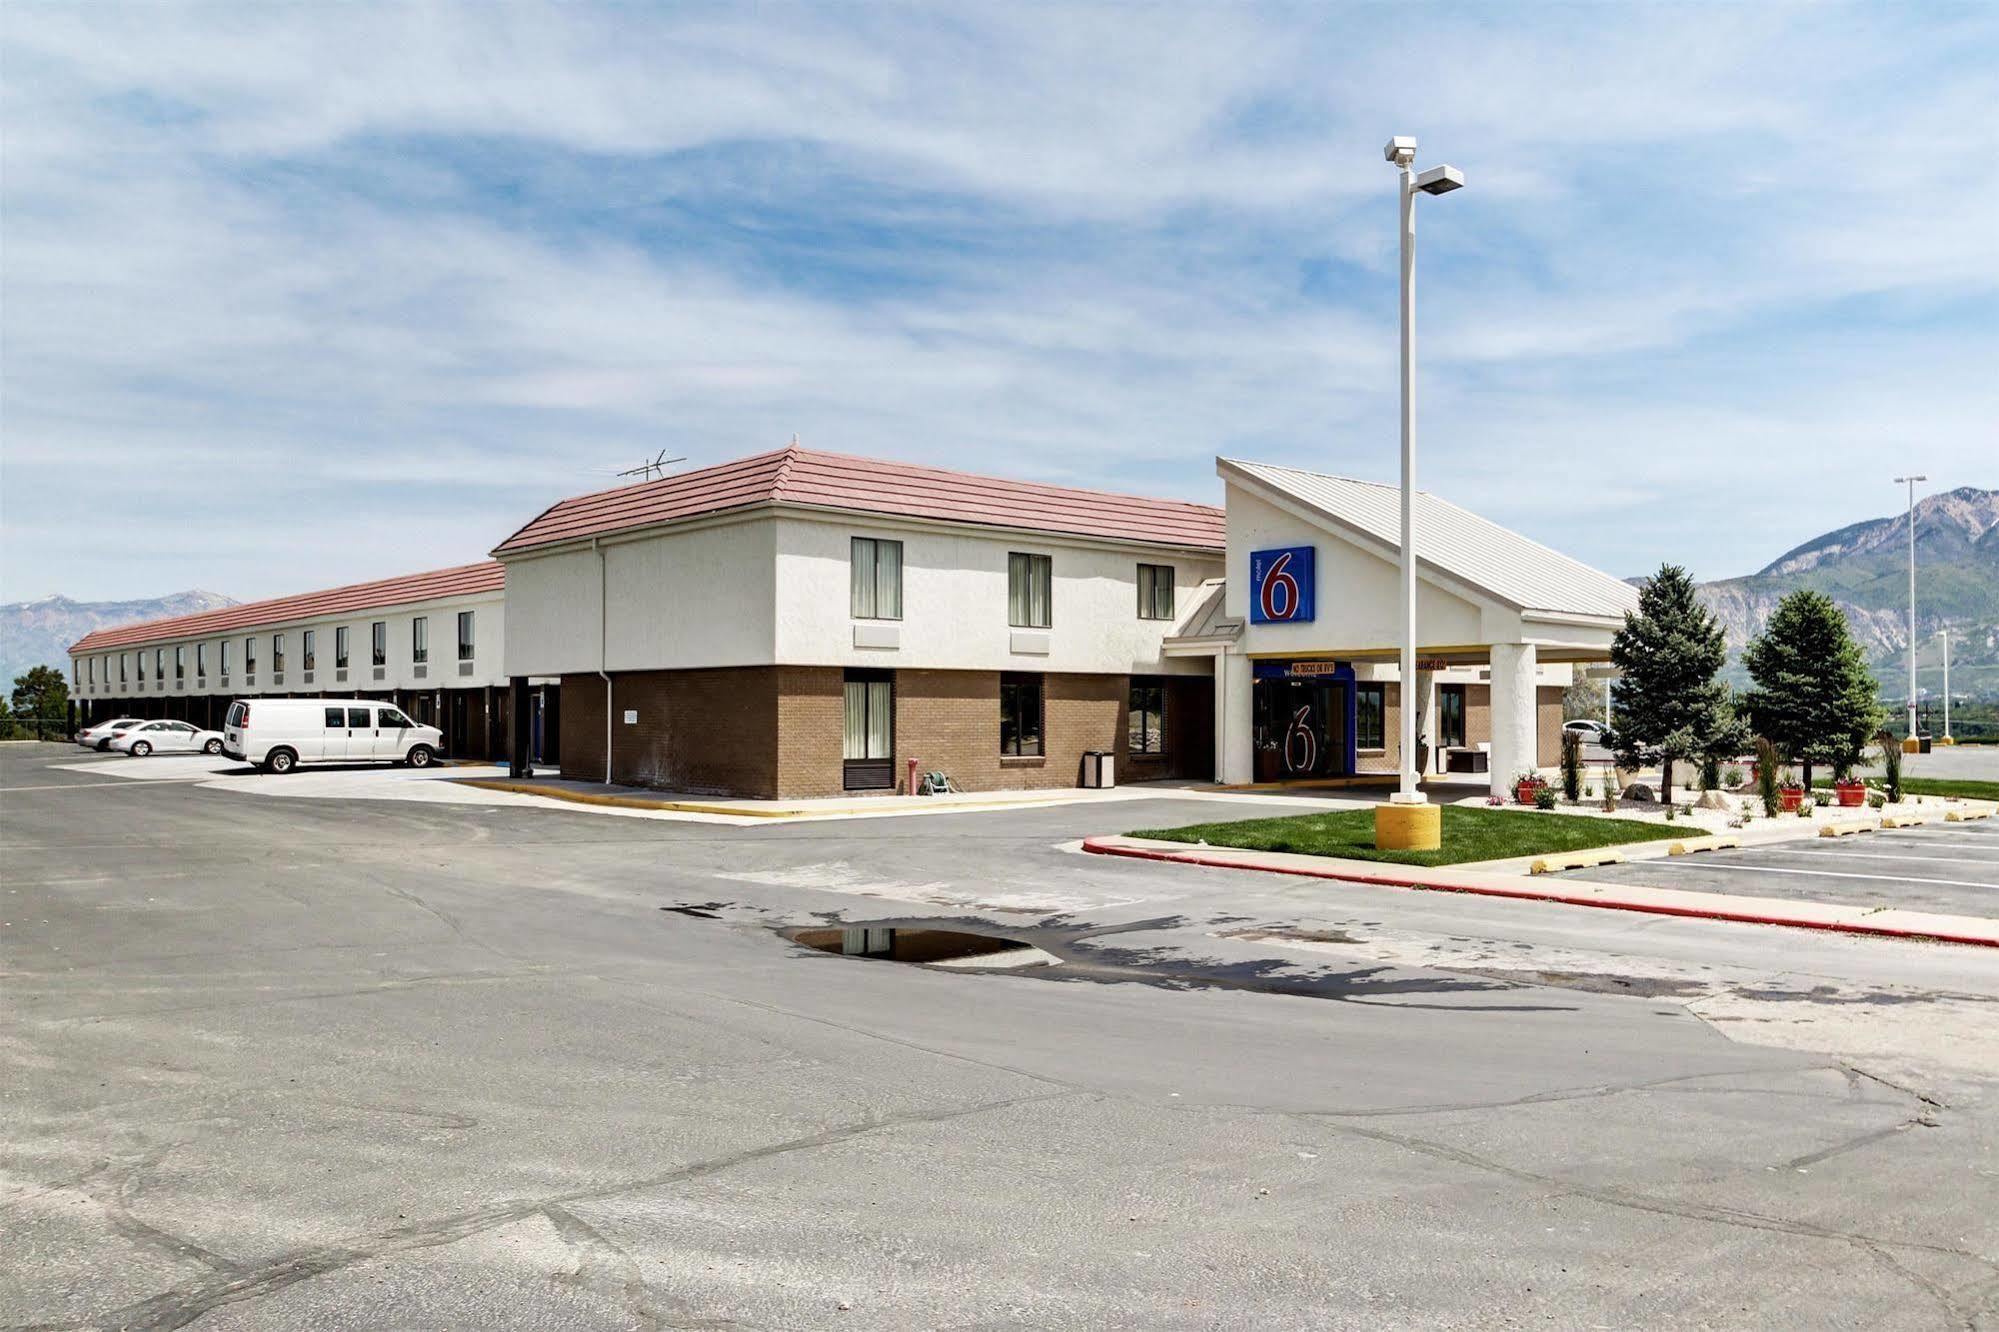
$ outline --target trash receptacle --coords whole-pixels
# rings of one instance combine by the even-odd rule
[[[1085,751],[1083,755],[1082,784],[1085,788],[1099,789],[1113,787],[1115,783],[1114,760],[1113,755],[1106,751]]]

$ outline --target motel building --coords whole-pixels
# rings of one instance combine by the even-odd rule
[[[321,697],[391,701],[417,722],[440,727],[448,754],[498,758],[507,754],[508,680],[500,658],[505,612],[504,571],[496,561],[485,562],[225,607],[196,614],[95,631],[71,646],[72,684],[82,726],[122,716],[184,720],[204,729],[220,729],[230,702],[237,699]]]
[[[86,720],[128,713],[219,721],[228,699],[275,693],[380,696],[445,729],[447,753],[510,760],[578,780],[739,797],[792,799],[907,790],[912,774],[942,773],[967,791],[1076,787],[1106,754],[1119,783],[1178,778],[1232,784],[1393,780],[1401,707],[1418,707],[1422,771],[1459,791],[1504,788],[1518,771],[1557,762],[1563,690],[1579,671],[1601,663],[1636,593],[1625,584],[1441,500],[1418,496],[1419,671],[1406,693],[1399,678],[1398,489],[1246,461],[1219,460],[1224,507],[1114,494],[790,448],[560,501],[500,542],[489,563],[94,633],[71,650]],[[328,679],[336,633],[350,650]]]

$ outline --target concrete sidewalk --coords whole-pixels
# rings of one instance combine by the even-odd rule
[[[1547,902],[1557,904],[1885,937],[1999,947],[1999,920],[1893,909],[1687,891],[1566,879],[1558,880],[1452,867],[1424,867],[1286,853],[1244,850],[1117,836],[1086,838],[1082,849],[1088,853],[1202,866],[1251,870],[1365,884]]]

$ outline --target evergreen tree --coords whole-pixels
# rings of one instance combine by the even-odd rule
[[[1612,644],[1612,659],[1623,675],[1615,685],[1612,745],[1621,766],[1634,767],[1654,759],[1662,763],[1661,799],[1671,802],[1673,761],[1732,751],[1746,738],[1736,718],[1728,689],[1716,676],[1727,659],[1724,633],[1715,617],[1699,602],[1690,575],[1679,566],[1665,565],[1639,594],[1639,610],[1628,613]]]
[[[1743,659],[1756,685],[1744,698],[1756,732],[1768,736],[1789,760],[1800,763],[1808,790],[1815,761],[1828,764],[1842,777],[1857,763],[1879,724],[1877,685],[1840,609],[1822,592],[1803,589],[1784,596],[1760,636],[1751,642]]]
[[[61,672],[47,665],[37,665],[15,679],[11,699],[13,714],[25,718],[31,717],[48,720],[65,718],[69,696],[68,685]]]

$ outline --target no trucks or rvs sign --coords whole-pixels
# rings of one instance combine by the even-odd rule
[[[1250,616],[1252,623],[1278,623],[1309,622],[1314,619],[1314,546],[1296,546],[1251,552],[1249,584],[1253,595]]]

